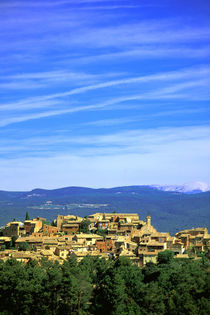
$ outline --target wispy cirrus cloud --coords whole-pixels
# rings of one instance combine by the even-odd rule
[[[0,106],[0,110],[6,110],[15,109],[19,110],[28,108],[32,108],[36,107],[36,103],[41,102],[48,100],[66,97],[69,96],[77,95],[92,91],[118,86],[146,83],[158,81],[157,82],[163,81],[164,82],[187,79],[192,78],[190,79],[198,78],[194,81],[183,82],[170,88],[168,87],[160,89],[160,91],[155,93],[157,97],[157,95],[163,93],[165,94],[170,93],[194,86],[204,85],[208,84],[208,76],[210,72],[209,66],[206,67],[186,69],[182,69],[178,71],[167,72],[154,74],[143,76],[126,78],[108,81],[91,85],[84,86],[72,89],[72,90],[59,93],[54,93],[52,94],[29,98],[25,100],[18,101],[13,104],[3,104]],[[126,97],[122,100],[131,100],[137,96],[131,96],[126,99]],[[153,90],[149,97],[146,93],[147,98],[155,96]],[[113,102],[117,102],[122,101],[120,97]],[[142,94],[137,97],[141,98]]]
[[[83,72],[74,72],[63,70],[56,70],[58,71],[38,72],[34,72],[30,73],[27,72],[19,74],[15,74],[4,76],[5,77],[0,76],[0,79],[25,79],[31,79],[52,81],[60,81],[72,79],[70,80],[80,80],[84,81],[82,80],[102,79],[119,75],[123,74],[121,73],[111,72],[107,72],[103,74],[102,73],[96,74],[87,73]]]
[[[134,78],[128,78],[109,81],[87,86],[76,88],[69,91],[57,94],[45,95],[41,97],[30,98],[25,100],[8,104],[2,104],[0,107],[0,111],[3,113],[9,111],[16,111],[9,116],[2,116],[0,120],[0,126],[4,127],[11,124],[44,118],[81,112],[96,111],[100,111],[106,109],[113,110],[117,109],[116,105],[129,102],[140,101],[138,109],[145,108],[141,101],[156,100],[173,100],[178,99],[187,100],[199,98],[198,92],[195,89],[192,94],[191,88],[195,88],[198,89],[200,87],[205,89],[209,87],[209,82],[208,78],[209,70],[208,68],[200,68],[198,69],[186,69],[179,71],[152,75]],[[153,88],[139,94],[130,93],[126,95],[110,98],[96,102],[92,102],[92,104],[88,101],[82,104],[78,100],[77,98],[70,101],[65,98],[68,96],[76,96],[85,93],[115,86],[123,86],[136,83],[141,84],[150,82],[153,81],[162,82],[166,81],[165,88],[164,86]],[[198,91],[201,95],[200,99],[209,99],[210,95],[203,95],[203,91]],[[54,108],[43,112],[43,109],[49,107]],[[177,79],[182,79],[183,81],[179,83],[176,83]],[[18,114],[16,113],[23,110],[23,114]],[[28,113],[29,110],[35,110],[35,112]],[[176,82],[169,85],[169,81]],[[182,94],[178,94],[181,90]],[[189,78],[193,79],[195,80],[189,80]],[[137,85],[138,88],[142,86]],[[194,79],[196,76],[197,80]]]
[[[28,36],[24,39],[18,36],[12,41],[8,42],[6,46],[1,45],[1,49],[28,49],[32,52],[37,53],[37,47],[36,43],[39,43],[42,51],[47,50],[55,45],[59,47],[67,48],[74,47],[74,51],[82,46],[88,48],[88,47],[96,49],[107,47],[118,49],[126,48],[133,52],[138,51],[138,55],[142,54],[147,55],[143,51],[149,51],[148,47],[138,47],[141,45],[157,45],[172,44],[171,50],[175,56],[176,50],[178,55],[181,48],[188,43],[196,44],[205,42],[209,38],[210,30],[209,26],[197,26],[196,28],[191,25],[177,27],[180,21],[174,20],[164,19],[160,21],[155,19],[148,21],[145,20],[140,23],[133,24],[129,23],[118,25],[99,27],[93,23],[88,23],[88,19],[83,18],[78,26],[78,20],[71,11],[56,13],[54,20],[51,15],[46,15],[46,33],[43,33],[43,28],[37,26],[34,29],[34,24],[41,25],[42,21],[30,21],[24,16],[22,20],[20,18],[21,24],[17,31],[17,28],[16,23],[20,23],[19,20],[14,24],[14,31],[12,28],[11,36],[15,31],[27,33],[27,28],[29,31]],[[159,50],[159,56],[162,49],[162,55],[164,55],[164,47],[154,47]],[[56,29],[59,33],[59,37],[54,34],[55,28],[55,24],[59,19],[59,23],[56,25]],[[8,21],[5,19],[5,27],[7,28]],[[150,51],[150,57],[154,56]],[[197,57],[200,57],[199,53],[197,51]],[[41,38],[38,33],[42,34]],[[100,51],[96,52],[101,55]],[[39,19],[43,19],[42,15]],[[7,32],[4,36],[8,36]],[[193,47],[190,48],[193,52]],[[120,55],[123,56],[123,51]],[[168,51],[166,47],[165,52]],[[196,51],[194,55],[196,58]],[[27,26],[26,30],[23,29]]]
[[[161,95],[159,91],[158,93],[151,95],[129,96],[119,99],[112,99],[106,102],[100,104],[92,105],[88,105],[68,108],[66,109],[51,110],[43,112],[27,114],[19,115],[13,116],[15,117],[4,118],[0,119],[0,127],[2,127],[15,123],[25,122],[26,121],[33,120],[55,116],[63,115],[72,113],[103,110],[105,108],[109,107],[110,110],[117,109],[117,107],[112,107],[109,105],[114,105],[130,100],[156,100],[185,99],[183,98],[189,99],[188,94],[187,96],[182,94],[181,95],[177,94],[163,94]],[[138,109],[142,106],[140,105],[139,104]],[[123,110],[122,106],[120,109]]]
[[[89,10],[100,9],[107,10],[105,9],[126,8],[135,8],[149,6],[159,6],[161,5],[154,2],[152,5],[152,3],[148,4],[147,2],[142,2],[138,4],[131,4],[129,5],[127,1],[123,0],[114,1],[112,0],[77,0],[76,2],[71,0],[51,1],[40,1],[32,2],[16,0],[16,1],[9,2],[5,2],[1,4],[2,8],[18,8],[23,6],[27,8],[38,8],[42,7],[44,8],[49,7],[47,8],[54,7],[71,6],[74,8],[81,9],[85,9]]]
[[[119,59],[128,58],[144,59],[165,58],[169,59],[173,57],[180,59],[186,57],[192,59],[201,58],[210,56],[210,47],[208,46],[190,48],[182,45],[176,48],[172,47],[164,47],[158,48],[152,45],[147,46],[137,47],[132,50],[129,49],[125,50],[121,50],[113,53],[99,54],[91,56],[87,56],[75,58],[74,61],[77,63],[95,63],[108,60],[115,60],[119,63]],[[68,61],[64,59],[63,63],[68,63]]]
[[[144,129],[125,129],[116,132],[104,134],[76,136],[71,134],[71,132],[67,135],[51,135],[39,137],[33,137],[27,136],[19,142],[21,149],[24,147],[30,146],[32,150],[36,150],[37,146],[39,146],[40,150],[47,151],[55,144],[74,145],[69,148],[71,152],[77,154],[85,154],[88,148],[88,152],[98,150],[102,149],[101,153],[110,152],[110,155],[113,149],[116,150],[129,152],[144,153],[143,148],[147,151],[159,147],[163,146],[167,147],[168,143],[174,143],[178,141],[187,141],[200,140],[210,141],[210,128],[208,125],[202,126],[191,125],[193,126],[175,127],[164,127]],[[1,140],[1,147],[12,148],[13,141],[8,142]],[[68,147],[63,146],[62,152],[68,152]],[[84,144],[84,147],[78,147],[77,144]],[[209,153],[210,155],[210,150],[206,148]]]
[[[23,5],[31,7],[54,6],[60,6],[68,4],[71,5],[71,4],[75,4],[75,1],[71,0],[60,0],[44,1],[38,0],[35,2],[30,2],[22,0],[15,0],[11,2],[5,2],[1,4],[3,8],[4,7],[23,6]],[[120,1],[112,0],[77,0],[77,3],[80,4],[84,4],[107,3],[111,3],[115,2],[116,3],[124,3],[127,1],[125,0],[118,0]]]
[[[26,73],[28,72],[14,75],[10,75],[0,76],[0,88],[5,89],[30,89],[43,88],[48,86],[57,85],[70,84],[74,86],[90,83],[89,84],[97,83],[105,79],[110,78],[116,77],[120,75],[120,73],[115,73],[93,74],[79,72],[57,71],[42,72]]]
[[[144,182],[166,182],[178,180],[185,181],[200,174],[203,179],[207,177],[207,166],[209,159],[209,128],[209,83],[210,69],[209,65],[210,45],[209,41],[210,29],[207,6],[202,2],[198,4],[191,3],[190,7],[184,3],[174,2],[169,4],[164,1],[88,0],[68,0],[36,1],[15,0],[0,2],[0,45],[1,55],[0,66],[2,74],[0,74],[0,173],[5,185],[13,183],[15,178],[25,179],[24,185],[33,187],[41,182],[45,186],[55,183],[60,186],[74,184],[91,185],[103,182],[103,185],[139,184],[139,177]]]
[[[150,120],[155,117],[167,116],[171,116],[176,117],[177,115],[196,114],[196,113],[209,112],[208,108],[204,108],[200,107],[201,108],[196,108],[173,110],[163,110],[152,113],[146,114],[144,114],[128,117],[119,118],[107,119],[92,121],[84,123],[84,125],[96,126],[103,127],[109,126],[124,125],[129,124],[127,123],[140,122],[146,120]]]
[[[106,10],[110,10],[127,9],[135,9],[140,8],[143,6],[136,4],[138,5],[129,5],[123,4],[125,5],[121,4],[122,5],[117,4],[119,5],[102,5],[98,6],[94,5],[94,6],[77,7],[77,9],[82,10],[87,10],[85,11],[90,10],[90,11],[95,10],[104,10],[102,11]]]
[[[127,45],[133,45],[157,43],[183,43],[197,41],[208,40],[210,33],[210,27],[201,27],[195,29],[191,27],[178,28],[170,22],[165,21],[161,23],[157,23],[157,21],[151,21],[149,22],[133,25],[122,25],[119,27],[109,27],[98,29],[97,30],[89,28],[89,30],[85,32],[81,30],[81,33],[78,33],[71,37],[71,41],[75,44],[79,44],[91,46],[91,45],[104,47],[108,46],[119,47]],[[102,40],[106,37],[106,41]]]

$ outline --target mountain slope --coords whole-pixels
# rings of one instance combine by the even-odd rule
[[[151,187],[156,188],[160,190],[167,191],[172,191],[186,193],[191,193],[189,194],[196,193],[205,192],[210,191],[210,185],[206,183],[202,182],[190,182],[192,183],[188,183],[181,185],[151,185]]]
[[[163,191],[153,187],[143,186],[128,186],[124,187],[118,187],[107,189],[103,188],[99,189],[86,188],[82,187],[69,187],[52,190],[36,189],[29,192],[0,192],[0,226],[15,218],[23,220],[25,216],[25,212],[28,211],[31,217],[42,216],[50,220],[56,217],[58,213],[63,214],[71,213],[83,216],[96,212],[110,212],[114,211],[121,212],[137,212],[141,219],[145,219],[146,215],[150,212],[153,224],[159,231],[168,231],[173,234],[179,230],[199,226],[206,226],[210,229],[210,192],[194,194],[189,194],[167,191]]]

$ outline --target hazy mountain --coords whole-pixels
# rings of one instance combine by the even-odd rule
[[[206,183],[202,182],[190,182],[192,183],[188,183],[181,185],[151,185],[150,187],[156,188],[160,190],[167,191],[171,191],[185,193],[198,193],[210,191],[210,185]]]
[[[24,220],[26,211],[28,211],[31,217],[41,216],[51,220],[55,218],[58,214],[67,214],[72,213],[80,216],[84,216],[96,212],[135,212],[139,214],[140,218],[144,220],[147,214],[150,213],[152,217],[152,221],[155,227],[160,231],[168,231],[173,234],[179,230],[199,226],[206,226],[210,229],[210,192],[199,192],[198,185],[183,189],[184,193],[177,189],[171,186],[166,186],[170,188],[161,189],[162,186],[127,186],[121,187],[96,189],[81,187],[67,187],[53,190],[37,189],[27,192],[10,192],[0,191],[0,227],[14,218]]]

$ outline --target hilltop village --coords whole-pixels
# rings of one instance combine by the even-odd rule
[[[138,214],[132,213],[96,213],[84,218],[72,215],[58,215],[56,219],[50,224],[46,219],[38,217],[30,220],[27,213],[25,222],[14,221],[10,222],[2,229],[0,239],[0,259],[5,261],[12,257],[19,261],[27,262],[33,259],[38,260],[45,257],[52,261],[57,261],[62,264],[64,260],[74,256],[79,262],[87,255],[114,259],[122,256],[130,258],[133,263],[141,267],[150,262],[156,263],[159,251],[169,250],[174,252],[176,258],[187,258],[199,259],[200,254],[204,251],[209,258],[210,246],[210,235],[207,228],[197,228],[190,230],[185,230],[178,232],[174,237],[167,233],[158,232],[151,224],[151,218],[148,214],[146,221],[140,220]]]

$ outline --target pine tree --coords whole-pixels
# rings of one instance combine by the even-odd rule
[[[25,220],[30,220],[29,214],[27,210],[25,217]]]

